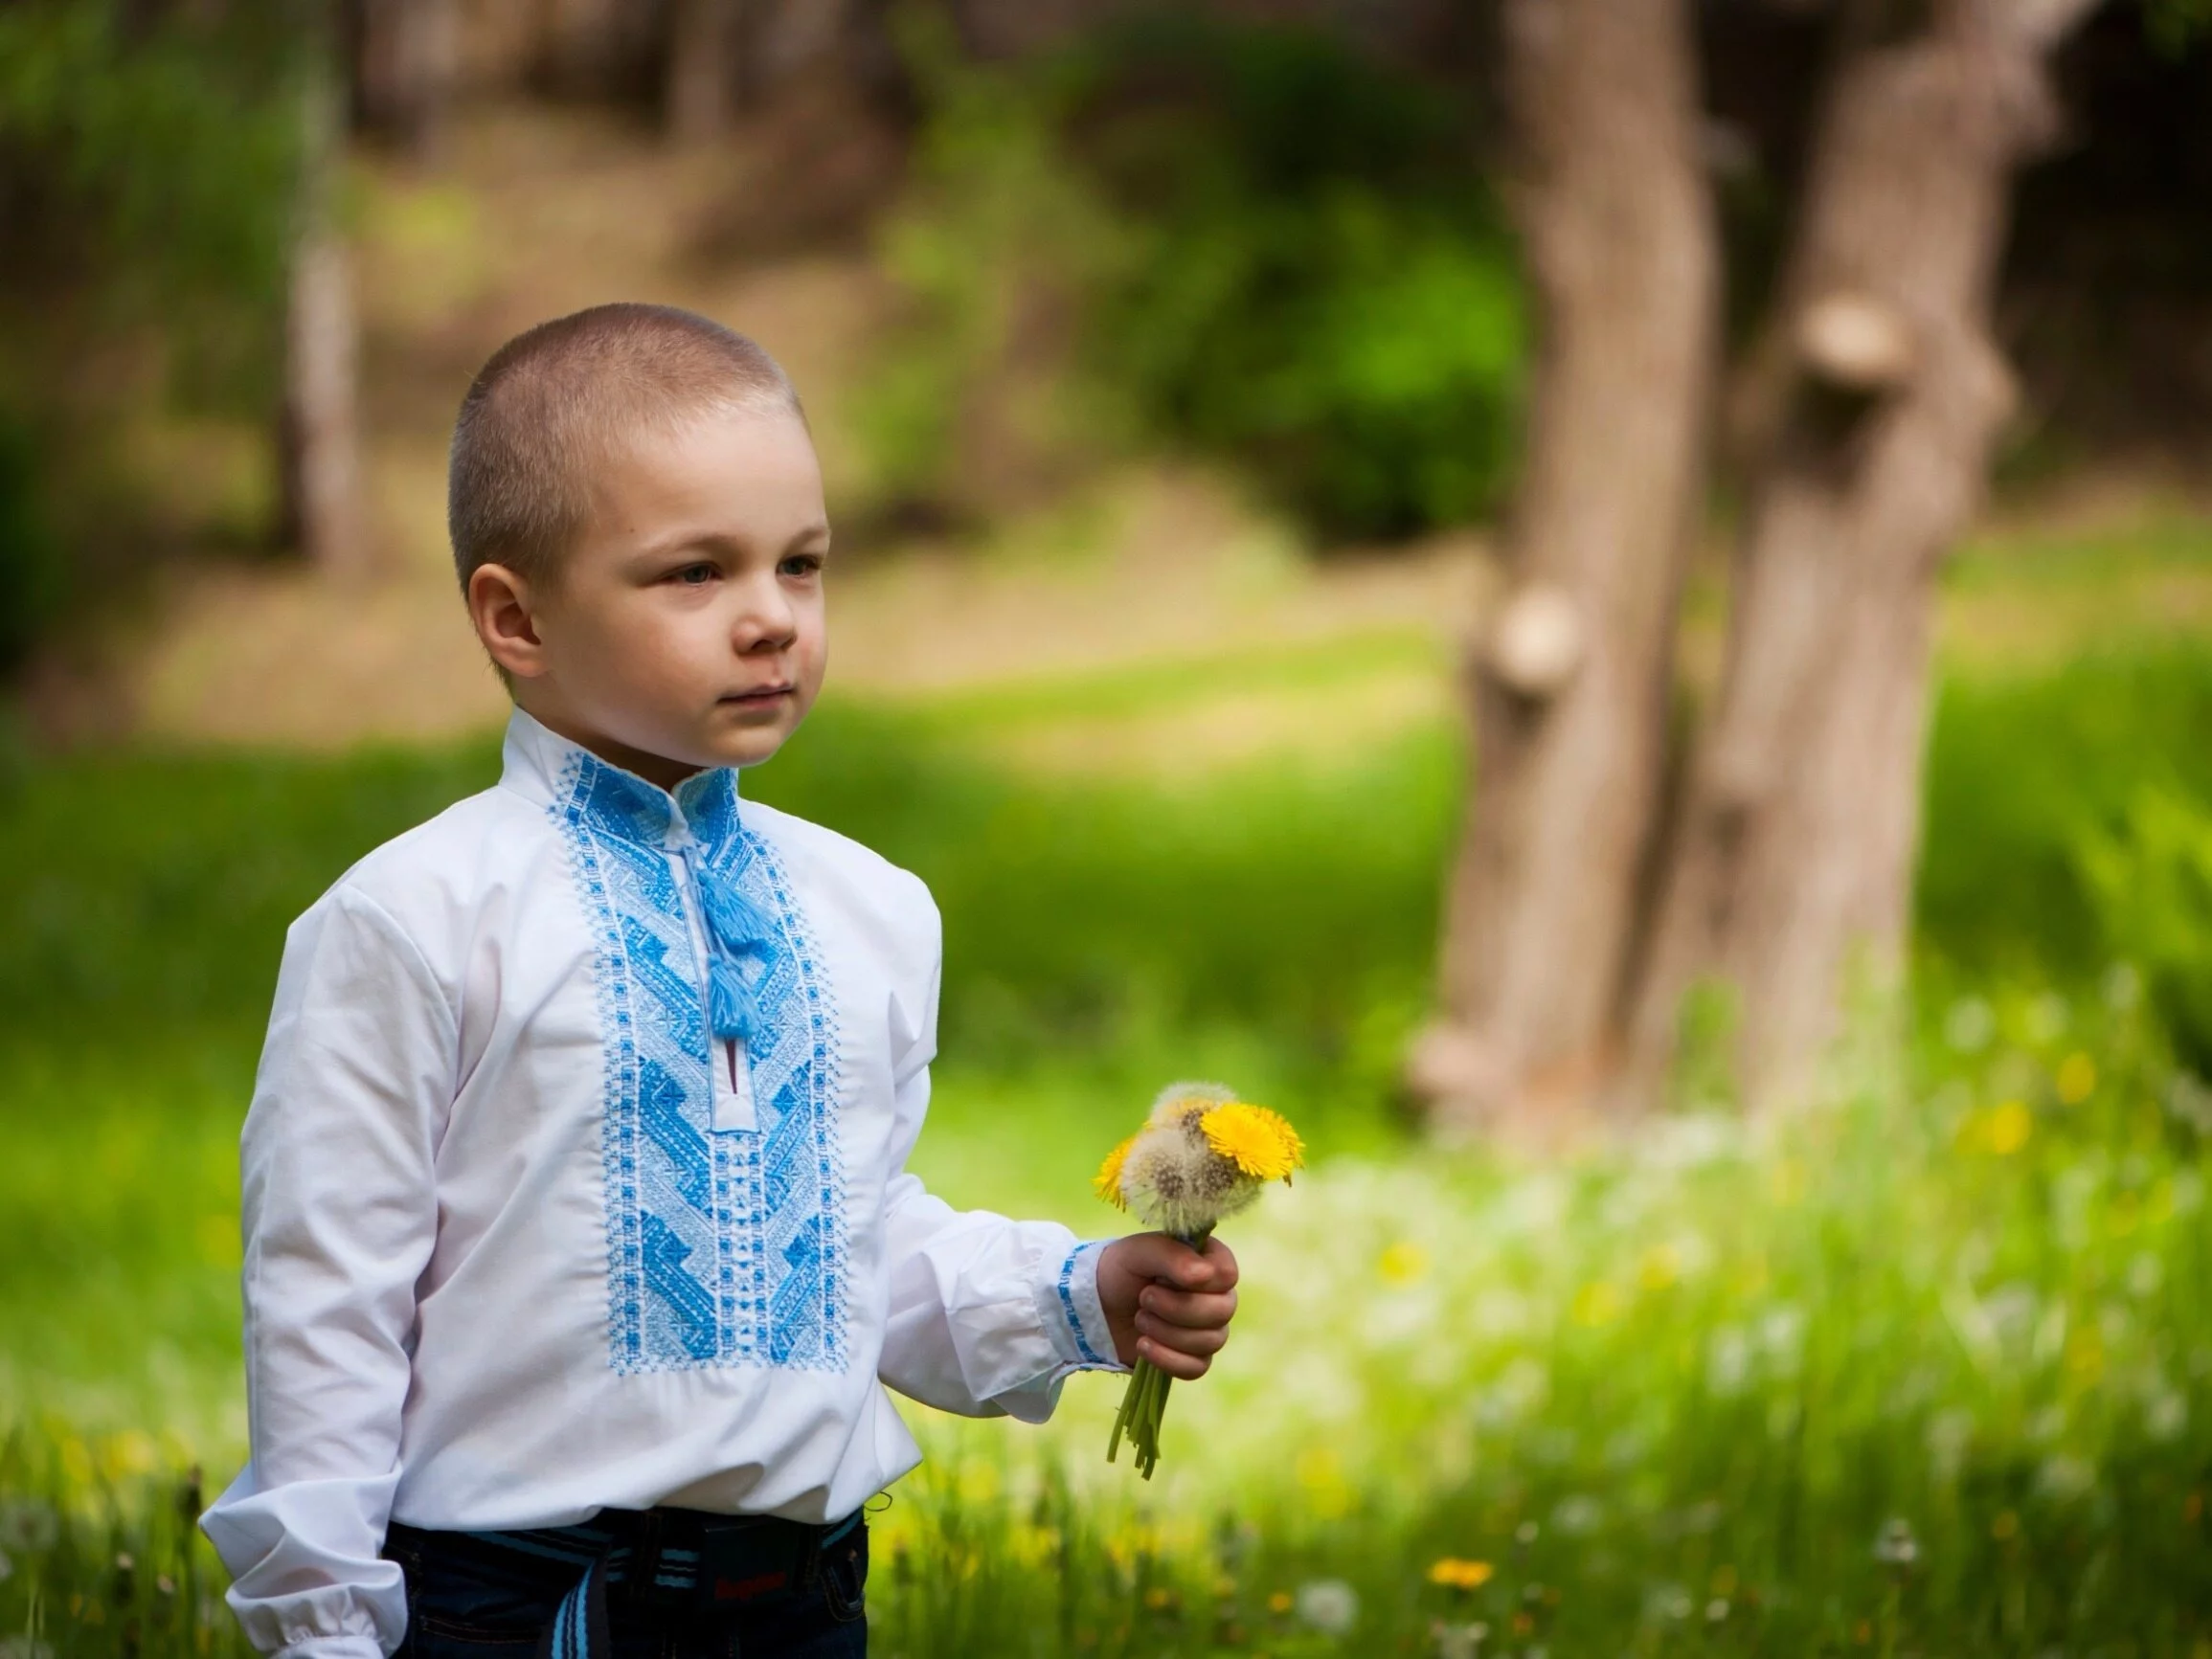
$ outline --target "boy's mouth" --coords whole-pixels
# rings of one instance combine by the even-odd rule
[[[723,703],[748,706],[766,705],[787,696],[795,690],[794,683],[778,683],[772,684],[726,694],[720,699]]]

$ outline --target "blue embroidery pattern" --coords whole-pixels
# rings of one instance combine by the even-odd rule
[[[578,752],[568,759],[553,809],[595,940],[595,976],[605,1058],[601,1147],[608,1236],[610,1364],[620,1373],[756,1364],[839,1371],[846,1364],[845,1185],[836,1127],[837,1028],[815,941],[773,848],[741,821],[733,773],[713,771],[686,781],[677,794],[704,862],[771,920],[778,948],[742,966],[759,1016],[746,1049],[758,1119],[755,1129],[716,1131],[712,1122],[712,1059],[684,855],[668,849],[669,797],[630,774]]]
[[[1065,1317],[1079,1352],[1085,1360],[1095,1365],[1105,1366],[1110,1363],[1100,1357],[1088,1340],[1075,1306],[1072,1286],[1075,1266],[1083,1250],[1095,1247],[1095,1241],[1076,1244],[1065,1260],[1059,1275],[1057,1288]]]

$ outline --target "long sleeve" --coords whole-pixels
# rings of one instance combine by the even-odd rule
[[[378,1558],[398,1475],[401,1414],[409,1387],[418,1282],[431,1256],[437,1226],[433,1153],[452,1093],[458,1042],[452,1008],[418,949],[381,907],[342,885],[298,920],[288,934],[272,1016],[241,1143],[245,1322],[251,1459],[201,1522],[236,1579],[228,1598],[255,1647],[299,1659],[375,1659],[398,1647],[407,1617],[399,1569]]]
[[[928,980],[894,1070],[897,1172],[887,1190],[886,1238],[891,1306],[878,1375],[887,1384],[926,1404],[969,1416],[1009,1415],[1033,1424],[1050,1416],[1065,1378],[1079,1369],[1121,1370],[1098,1297],[1095,1267],[1104,1241],[1083,1241],[1056,1222],[1016,1221],[986,1211],[955,1211],[904,1167],[926,1117],[941,970],[932,904]]]

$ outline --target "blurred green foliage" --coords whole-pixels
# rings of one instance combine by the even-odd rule
[[[1245,463],[1270,491],[1324,535],[1388,538],[1473,519],[1492,504],[1507,475],[1525,326],[1515,257],[1481,168],[1465,89],[1446,91],[1383,69],[1320,32],[1236,27],[1192,13],[1164,13],[1113,30],[1097,42],[1074,117],[1076,148],[1139,232],[1140,252],[1122,280],[1101,297],[1095,322],[1099,361],[1124,376],[1158,434]]]
[[[1930,952],[1970,974],[2046,973],[2084,979],[2101,969],[2117,941],[2134,930],[2106,920],[2107,890],[2089,879],[2081,852],[2086,840],[2113,835],[2148,780],[2199,802],[2212,801],[2212,656],[2193,643],[2099,653],[2041,675],[1990,680],[1948,679],[1940,689],[1926,775],[1926,832],[1916,897],[1919,935]]]
[[[2077,848],[2080,869],[2102,920],[2108,952],[2146,975],[2152,1004],[2180,1055],[2201,1076],[2212,1078],[2212,803],[2148,784],[2130,798],[2115,831],[2086,835]]]
[[[20,0],[0,12],[0,165],[11,185],[12,213],[30,215],[49,245],[22,253],[76,261],[108,304],[126,308],[133,318],[192,301],[272,303],[282,291],[301,125],[294,89],[305,29],[284,8],[121,5],[117,0]]]
[[[73,601],[96,587],[103,562],[89,550],[104,539],[131,539],[130,559],[143,564],[146,538],[117,533],[131,504],[109,475],[109,455],[139,402],[175,398],[189,405],[260,413],[271,407],[281,352],[283,286],[300,160],[299,79],[308,9],[259,6],[122,5],[121,0],[19,0],[0,9],[0,229],[8,253],[0,273],[0,684]]]
[[[1527,326],[1514,254],[1482,169],[1466,98],[1385,68],[1322,32],[1161,12],[1107,26],[1048,63],[1014,71],[963,62],[928,25],[910,18],[909,52],[931,114],[921,141],[918,193],[886,238],[886,262],[915,301],[915,320],[880,372],[872,428],[880,489],[916,493],[954,488],[958,421],[979,395],[977,383],[1022,350],[1021,305],[1072,313],[1072,362],[1089,438],[1130,437],[1229,460],[1320,537],[1394,538],[1476,518],[1494,504],[1508,474]]]

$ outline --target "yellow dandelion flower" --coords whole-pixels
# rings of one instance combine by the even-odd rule
[[[1989,1151],[1999,1156],[2008,1156],[2020,1151],[2029,1141],[2033,1129],[2032,1115],[2024,1104],[2017,1099],[2006,1101],[1991,1110],[1984,1126],[1985,1143]]]
[[[1218,1155],[1234,1162],[1243,1174],[1260,1180],[1281,1178],[1288,1184],[1292,1172],[1302,1164],[1304,1146],[1288,1121],[1271,1109],[1241,1102],[1230,1102],[1213,1108],[1206,1113],[1199,1124],[1210,1148]]]
[[[1121,1176],[1129,1152],[1137,1137],[1132,1135],[1121,1142],[1110,1152],[1094,1179],[1094,1188],[1098,1197],[1119,1208],[1126,1210],[1127,1202],[1121,1188]]]
[[[1432,1583],[1460,1591],[1473,1591],[1487,1582],[1494,1575],[1495,1568],[1486,1561],[1446,1557],[1433,1562],[1428,1570],[1427,1577]]]

